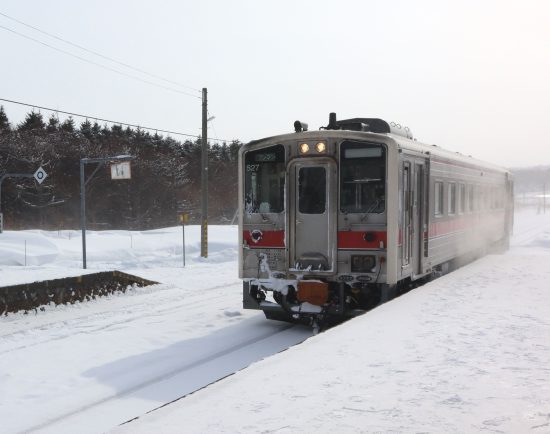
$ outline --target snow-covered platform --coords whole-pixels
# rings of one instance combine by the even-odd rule
[[[514,246],[507,254],[489,256],[413,291],[337,328],[330,330],[286,351],[255,364],[231,377],[122,427],[116,432],[269,432],[286,433],[337,432],[456,433],[479,432],[550,432],[550,216],[518,215]]]

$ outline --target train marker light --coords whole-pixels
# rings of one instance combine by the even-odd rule
[[[316,145],[316,149],[318,153],[324,153],[326,150],[326,144],[323,142],[318,142]]]
[[[295,130],[296,133],[308,131],[308,124],[304,122],[298,120],[294,122],[294,126]]]
[[[301,154],[305,154],[309,152],[310,149],[309,144],[305,143],[301,143],[303,144],[300,144],[299,149]]]

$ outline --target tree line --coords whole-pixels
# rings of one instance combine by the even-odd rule
[[[108,126],[86,120],[78,126],[72,117],[61,122],[54,113],[46,120],[40,112],[30,111],[19,125],[11,125],[4,108],[0,105],[0,177],[6,173],[34,173],[41,165],[49,176],[39,185],[34,179],[18,178],[6,178],[1,188],[0,206],[4,216],[4,228],[13,230],[30,228],[53,229],[75,229],[80,227],[80,159],[131,155],[135,157],[131,164],[132,179],[128,180],[110,180],[110,166],[101,167],[86,187],[87,225],[89,229],[131,229],[138,230],[177,225],[179,213],[189,213],[191,223],[199,223],[201,216],[201,139],[178,141],[171,137],[119,125]],[[236,140],[230,143],[209,143],[209,224],[229,223],[232,219],[237,207],[237,158],[241,143]],[[91,176],[96,165],[86,164],[86,178]]]

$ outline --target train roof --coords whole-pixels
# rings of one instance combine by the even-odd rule
[[[481,160],[474,158],[469,155],[465,155],[458,152],[454,152],[443,148],[437,145],[431,145],[415,140],[405,139],[388,134],[387,136],[393,137],[399,148],[427,154],[428,153],[433,157],[438,157],[444,159],[460,162],[466,164],[473,165],[505,173],[511,173],[509,169]]]
[[[413,138],[412,134],[408,128],[403,128],[399,125],[391,124],[376,118],[355,118],[338,121],[330,120],[328,128],[315,131],[304,131],[268,137],[250,142],[244,148],[274,141],[305,140],[319,138],[345,138],[359,140],[381,141],[388,144],[392,142],[396,144],[397,148],[425,154],[443,159],[451,160],[492,170],[505,173],[511,173],[509,169],[468,156],[460,153],[447,150],[437,145],[432,145],[421,142]],[[295,130],[300,131],[299,126],[303,125],[306,129],[308,125],[295,121]]]

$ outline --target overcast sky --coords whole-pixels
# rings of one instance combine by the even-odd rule
[[[548,129],[550,110],[550,0],[411,1],[239,0],[148,1],[142,0],[95,1],[53,0],[47,1],[3,0],[0,4],[1,13],[126,64],[195,89],[208,87],[210,115],[215,115],[209,136],[244,141],[292,131],[294,119],[308,122],[311,130],[327,124],[329,112],[335,111],[340,119],[351,117],[377,117],[409,126],[417,139],[508,167],[550,164],[550,143]],[[201,119],[200,92],[145,75],[68,45],[0,15],[0,25],[88,60],[142,79],[191,94],[186,95],[124,76],[67,55],[0,28],[0,97],[74,112],[192,134],[200,134]],[[29,109],[1,102],[13,124],[20,122]]]

